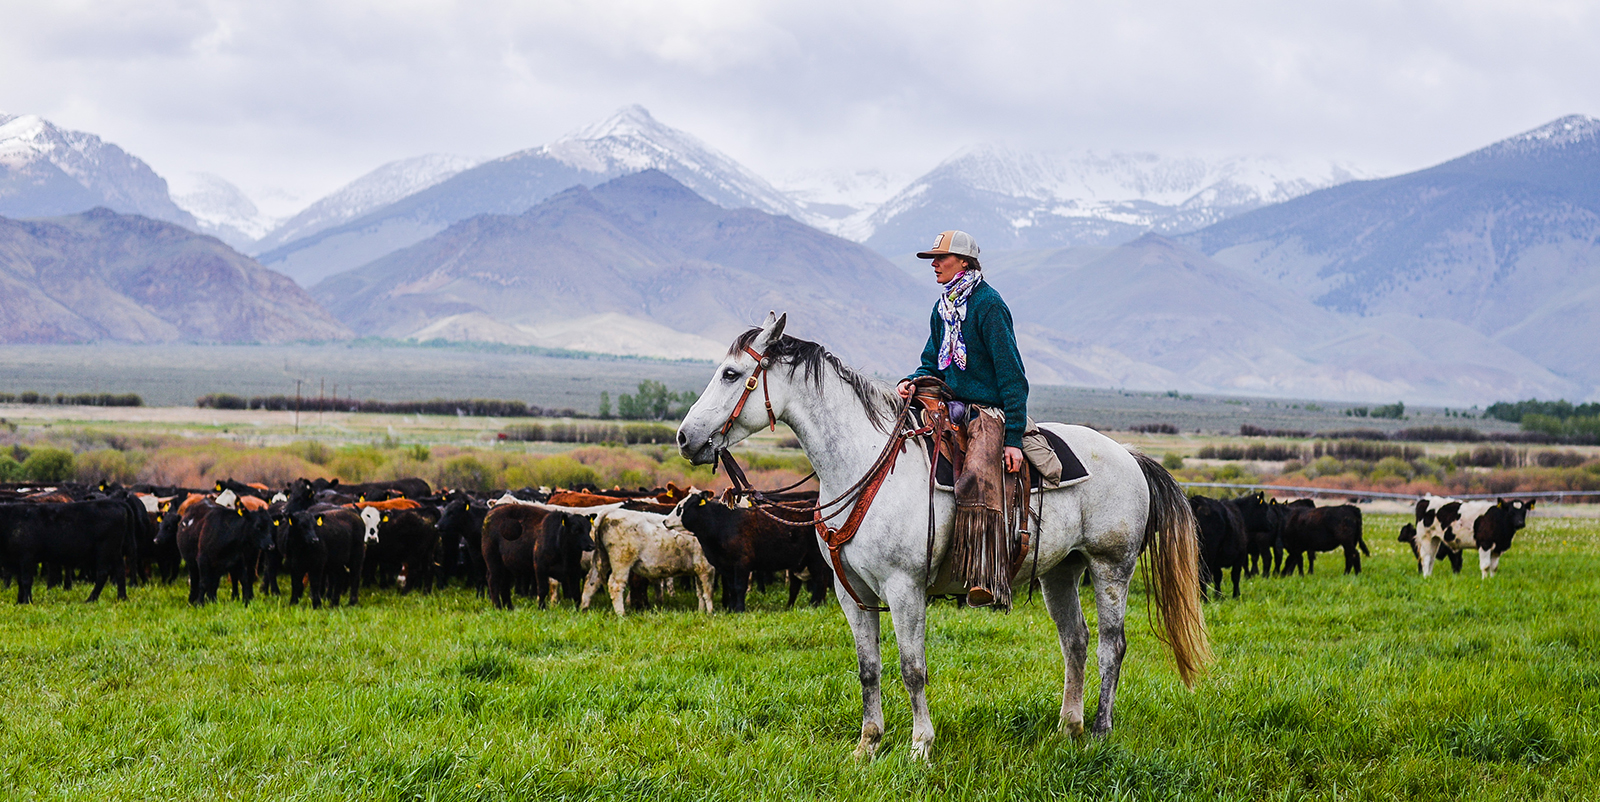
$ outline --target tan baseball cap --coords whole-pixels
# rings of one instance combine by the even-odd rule
[[[941,255],[951,254],[965,257],[976,258],[981,251],[971,236],[965,232],[957,230],[948,230],[939,234],[933,246],[930,250],[917,253],[917,259],[931,259]]]

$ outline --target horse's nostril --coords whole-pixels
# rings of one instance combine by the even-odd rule
[[[687,438],[685,434],[680,430],[677,434],[677,442],[680,447],[687,446]]]

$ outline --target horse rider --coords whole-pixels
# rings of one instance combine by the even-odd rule
[[[913,391],[912,380],[927,375],[944,381],[953,400],[966,404],[976,404],[1003,410],[1005,429],[1003,459],[1006,472],[1020,472],[1024,466],[1023,437],[1028,424],[1027,409],[1029,386],[1016,342],[1011,312],[998,292],[984,280],[977,244],[967,232],[955,230],[941,232],[932,248],[917,254],[918,259],[931,259],[935,279],[943,289],[930,317],[931,334],[922,352],[919,368],[897,384],[897,393],[907,399]]]

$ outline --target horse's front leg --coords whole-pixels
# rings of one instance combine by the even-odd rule
[[[863,712],[860,738],[854,753],[855,759],[863,761],[870,760],[876,753],[884,732],[884,721],[881,698],[881,656],[879,646],[880,621],[879,612],[860,610],[842,587],[836,582],[836,591],[854,639],[858,658],[858,674],[861,685]]]
[[[900,668],[902,679],[908,693],[913,717],[912,758],[927,761],[930,757],[935,736],[926,696],[927,666],[925,651],[925,637],[927,604],[925,591],[907,576],[906,581],[893,583],[887,595],[900,657]]]
[[[1090,570],[1095,591],[1098,627],[1098,643],[1097,652],[1100,676],[1100,694],[1091,734],[1098,736],[1109,734],[1113,723],[1113,710],[1120,669],[1126,650],[1126,641],[1124,627],[1128,587],[1134,562],[1130,560],[1125,566],[1091,561]]]

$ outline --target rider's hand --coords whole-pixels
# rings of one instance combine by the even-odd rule
[[[1021,471],[1024,464],[1024,457],[1020,448],[1014,447],[1005,447],[1003,455],[1006,471],[1013,473]]]
[[[901,398],[909,398],[913,390],[913,384],[908,380],[903,380],[897,384],[896,391]]]

